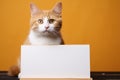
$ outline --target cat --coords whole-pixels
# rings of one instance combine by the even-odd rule
[[[30,31],[28,37],[25,42],[24,45],[60,45],[64,44],[64,42],[60,31],[62,27],[62,4],[63,3],[59,2],[50,10],[40,10],[35,4],[31,3],[30,6],[31,14],[30,27]],[[20,64],[18,64],[18,66],[12,66],[8,72],[8,75],[11,76],[17,76],[19,74],[20,70]]]

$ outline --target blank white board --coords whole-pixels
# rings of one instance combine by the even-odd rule
[[[20,78],[90,78],[90,46],[88,45],[56,45],[38,46],[32,46],[22,45],[21,48],[21,69]]]

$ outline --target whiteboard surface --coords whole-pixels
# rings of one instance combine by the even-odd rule
[[[90,78],[90,46],[88,45],[58,45],[40,46],[32,46],[22,45],[21,48],[21,72],[19,76],[21,78]]]

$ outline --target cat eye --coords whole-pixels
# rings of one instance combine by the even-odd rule
[[[49,23],[51,24],[56,20],[53,19],[49,19]]]
[[[38,23],[43,24],[43,20],[42,19],[38,19]]]

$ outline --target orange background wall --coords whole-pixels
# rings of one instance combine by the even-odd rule
[[[66,44],[90,44],[91,46],[91,71],[120,71],[120,0],[61,0],[63,3],[63,24],[62,33]],[[29,27],[30,11],[29,6],[30,2],[34,2],[36,5],[42,9],[49,9],[59,0],[1,0],[0,3],[0,70],[8,70],[8,68],[12,65],[16,64],[18,56],[20,55],[20,47],[21,45],[24,41],[29,31]]]

